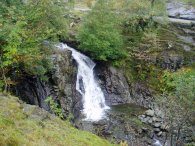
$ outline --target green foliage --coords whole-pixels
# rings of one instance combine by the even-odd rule
[[[147,81],[150,85],[151,82],[152,86],[154,82],[158,82],[158,75],[160,72],[160,68],[156,67],[154,62],[153,59],[157,54],[158,52],[162,50],[159,38],[157,34],[159,29],[159,27],[154,25],[157,25],[151,20],[148,25],[144,27],[142,31],[138,31],[132,32],[134,31],[128,32],[124,35],[126,35],[125,40],[129,57],[126,61],[125,65],[126,71],[127,76],[130,76],[132,82],[132,80],[138,81],[137,80],[143,81]]]
[[[179,71],[175,73],[170,73],[166,72],[164,76],[165,81],[166,85],[164,91],[165,92],[169,91],[171,96],[175,96],[178,103],[176,103],[181,105],[181,107],[179,108],[184,109],[185,112],[191,114],[195,111],[195,70],[190,68],[186,68],[188,69],[182,69]],[[190,118],[191,116],[187,117]],[[191,120],[193,120],[192,118]]]
[[[62,110],[57,103],[53,100],[51,96],[47,97],[45,100],[45,102],[48,103],[51,109],[55,114],[57,116],[62,119],[64,118]]]
[[[179,98],[186,104],[187,104],[188,108],[191,107],[193,109],[194,109],[195,101],[195,70],[193,73],[189,71],[188,71],[184,73],[181,73],[181,75],[174,75],[173,78],[173,82],[175,85],[175,95]]]
[[[1,93],[4,85],[4,81],[2,80],[0,80],[0,91]]]
[[[94,8],[92,10],[86,17],[83,22],[82,25],[79,30],[78,39],[80,43],[80,44],[79,48],[83,51],[87,53],[93,58],[97,60],[109,61],[112,60],[119,60],[124,57],[125,57],[125,51],[121,48],[123,48],[123,41],[119,26],[117,17],[114,15],[116,14],[111,11],[111,8],[110,1],[99,0],[96,4]]]
[[[184,68],[180,70],[174,73],[173,73],[166,71],[164,73],[161,80],[161,90],[163,94],[166,94],[169,101],[173,100],[173,104],[177,104],[179,110],[180,108],[181,112],[183,110],[184,115],[188,113],[191,114],[195,109],[195,70],[190,68]],[[174,107],[171,108],[174,108],[176,106],[170,105]],[[190,117],[191,116],[187,117],[190,118]]]
[[[163,92],[162,97],[156,98],[156,100],[159,104],[158,106],[164,111],[165,115],[165,121],[169,129],[168,131],[171,138],[174,136],[177,137],[178,142],[179,141],[183,141],[183,140],[182,136],[181,138],[182,132],[189,130],[187,125],[192,124],[194,123],[194,119],[193,117],[195,109],[195,70],[190,68],[185,68],[173,73],[166,71],[165,72],[163,76],[162,76],[164,80],[162,80],[164,84],[162,92]]]
[[[124,40],[127,52],[129,57],[126,59],[124,67],[126,71],[126,75],[127,75],[130,81],[135,81],[139,80],[153,83],[157,81],[157,77],[159,72],[158,67],[157,69],[152,61],[152,58],[154,53],[162,50],[158,33],[161,26],[154,21],[153,16],[162,16],[162,17],[166,16],[165,11],[165,2],[160,0],[154,0],[153,4],[148,0],[140,0],[136,1],[132,0],[123,0],[123,2],[119,8],[122,14],[122,20]]]
[[[127,141],[121,141],[120,144],[120,146],[128,146],[128,145]]]
[[[185,146],[195,146],[195,142],[193,142],[185,144]]]
[[[194,87],[195,81],[195,70],[191,68],[184,68],[174,73],[171,72],[166,70],[162,76],[161,79],[162,89],[163,91],[167,91],[169,92],[173,91],[177,92],[177,94],[184,97],[189,96],[191,99],[195,93],[195,89],[194,91],[195,85]],[[182,95],[182,94],[186,94],[187,95]],[[194,93],[191,93],[192,92]]]
[[[0,80],[4,80],[6,85],[6,79],[12,69],[23,72],[33,75],[44,75],[50,67],[50,60],[48,56],[51,52],[51,48],[47,46],[48,47],[43,47],[43,41],[48,40],[54,41],[61,37],[61,38],[65,37],[66,33],[66,21],[64,17],[65,12],[65,2],[62,0],[57,1],[53,0],[29,0],[24,2],[20,0],[10,0],[8,1],[4,0],[0,2],[0,72],[3,76],[0,76]]]
[[[152,1],[146,0],[136,0],[138,1],[130,0],[123,0],[123,2],[121,8],[120,8],[123,14],[122,16],[124,21],[125,29],[126,32],[131,32],[133,36],[137,33],[139,32],[139,33],[145,30],[145,28],[151,28],[152,25],[153,27],[153,22],[154,24],[152,17],[155,16],[166,16],[166,11],[165,2],[161,0],[154,0],[154,4],[152,4]]]

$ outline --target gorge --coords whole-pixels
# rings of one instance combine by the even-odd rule
[[[169,1],[157,0],[153,1],[147,0],[123,0],[119,1],[89,0],[78,1],[32,0],[24,1],[17,0],[0,2],[0,130],[0,145],[4,146],[37,145],[88,146],[194,146],[195,140],[195,114],[194,110],[195,92],[195,4],[192,0],[179,0]]]

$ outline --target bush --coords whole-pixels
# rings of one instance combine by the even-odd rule
[[[50,55],[51,51],[50,47],[43,47],[42,43],[46,40],[50,40],[54,41],[58,40],[58,37],[65,37],[66,33],[66,21],[64,17],[65,10],[64,1],[62,0],[57,1],[53,0],[30,0],[26,1],[16,0],[4,1],[4,0],[0,2],[0,66],[0,81],[3,81],[5,85],[5,88],[7,88],[7,78],[9,77],[12,70],[15,70],[15,75],[23,74],[23,72],[32,75],[38,75],[42,76],[47,72],[50,66],[48,55]]]
[[[45,102],[48,103],[51,109],[54,113],[55,115],[62,119],[64,118],[62,110],[58,105],[52,98],[51,96],[47,97],[45,100]]]
[[[109,1],[99,0],[96,4],[92,11],[87,15],[82,24],[79,30],[78,39],[80,43],[80,44],[79,48],[83,51],[89,54],[93,59],[107,61],[116,60],[120,60],[120,59],[125,57],[125,51],[121,48],[123,48],[123,41],[121,33],[117,19],[114,12],[111,11],[111,6],[109,5]]]

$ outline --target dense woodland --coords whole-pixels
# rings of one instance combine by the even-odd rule
[[[73,40],[77,44],[78,50],[87,55],[97,62],[109,64],[118,68],[122,68],[129,83],[136,82],[144,82],[152,90],[156,97],[156,102],[168,113],[167,119],[170,123],[172,129],[180,130],[183,125],[188,122],[194,120],[193,117],[195,105],[195,64],[187,60],[189,56],[194,56],[194,52],[187,55],[185,64],[176,70],[164,69],[152,61],[152,55],[161,51],[171,43],[179,48],[180,44],[173,32],[178,30],[168,24],[166,9],[166,5],[164,0],[120,0],[120,2],[115,0],[99,0],[94,2],[89,0],[81,2],[80,1],[48,0],[0,0],[0,91],[4,93],[10,92],[10,88],[17,84],[16,79],[21,78],[26,75],[31,76],[38,76],[43,80],[47,80],[46,74],[49,72],[52,66],[51,56],[54,48],[49,44],[55,44],[61,41]],[[82,18],[75,28],[71,26],[71,14]],[[84,13],[74,11],[75,6],[80,7],[83,5],[87,6],[90,10]],[[162,17],[164,24],[157,23],[153,17]],[[71,38],[70,34],[72,31],[76,34],[74,38]],[[194,1],[184,1],[193,5]],[[174,114],[176,112],[179,114]]]

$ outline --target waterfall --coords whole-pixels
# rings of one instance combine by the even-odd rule
[[[60,44],[59,48],[63,49],[67,49],[71,51],[72,51],[72,57],[74,58],[78,65],[77,79],[76,84],[76,90],[82,95],[83,101],[83,108],[82,112],[85,116],[85,119],[83,120],[92,121],[97,121],[101,119],[105,116],[105,110],[110,108],[105,104],[105,100],[104,95],[101,89],[95,79],[93,70],[96,64],[88,57],[80,53],[74,49],[70,47],[65,44]]]

